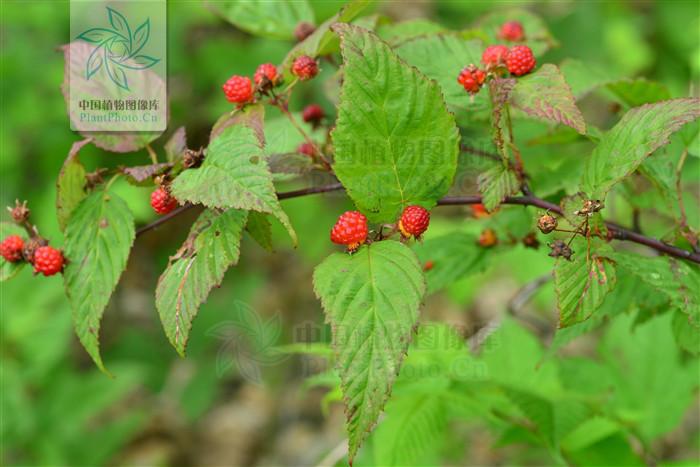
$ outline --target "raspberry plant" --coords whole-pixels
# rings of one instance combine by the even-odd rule
[[[294,245],[300,240],[282,204],[283,199],[343,190],[357,210],[340,213],[337,225],[320,226],[316,241],[345,245],[316,266],[312,283],[332,330],[333,357],[346,409],[350,463],[380,418],[413,338],[418,349],[430,338],[418,330],[421,303],[433,293],[484,267],[492,258],[522,244],[554,258],[552,266],[562,340],[591,329],[604,318],[626,320],[609,310],[621,283],[637,282],[672,313],[673,334],[684,351],[697,355],[700,320],[698,234],[687,221],[679,178],[698,128],[689,124],[700,118],[700,98],[669,98],[645,81],[626,82],[593,76],[574,62],[546,63],[541,59],[556,43],[539,20],[523,10],[488,16],[464,33],[413,31],[410,27],[390,33],[362,13],[368,2],[353,0],[316,29],[301,21],[291,32],[300,40],[279,66],[263,58],[252,78],[233,74],[221,87],[232,108],[213,125],[208,145],[204,149],[188,148],[184,129],[175,130],[164,142],[153,134],[90,134],[73,145],[58,176],[57,216],[65,239],[43,239],[24,204],[10,208],[12,221],[3,224],[1,278],[10,280],[26,263],[45,276],[62,273],[78,339],[100,369],[107,372],[99,349],[100,322],[138,236],[192,209],[201,211],[182,246],[174,252],[155,289],[155,306],[170,344],[184,357],[191,327],[201,305],[239,258],[243,232],[270,250],[272,220],[282,225]],[[653,185],[669,208],[672,222],[656,237],[625,227],[612,208],[619,198],[630,198],[640,179]],[[586,415],[569,423],[558,420],[560,406],[504,385],[501,390],[521,411],[550,450],[559,454],[558,430],[572,430],[595,410],[578,400],[575,409]],[[528,154],[532,146],[563,142],[591,145],[573,174],[549,173]],[[578,101],[597,87],[605,87],[629,107],[608,130],[585,118]],[[121,176],[134,185],[153,185],[151,206],[162,217],[136,231],[133,214],[111,186]],[[152,158],[151,165],[87,171],[78,156],[88,143],[117,154],[146,149]],[[326,79],[337,103],[334,117],[312,102],[300,114],[289,109],[290,98],[303,84],[322,86]],[[444,216],[487,220],[478,236],[455,230],[430,237],[429,223],[447,206],[472,206]],[[533,119],[548,127],[542,142],[521,140],[518,126]],[[273,148],[278,133],[296,132],[304,143],[283,154]],[[425,425],[442,424],[441,400],[426,399]],[[276,184],[291,179],[328,181],[292,191],[278,191]],[[286,117],[283,130],[270,125],[264,113],[274,107]],[[677,136],[683,146],[680,158],[663,149]],[[515,340],[524,338],[506,326],[504,333]],[[340,63],[334,77],[319,73]],[[455,336],[446,326],[441,329],[445,336]]]

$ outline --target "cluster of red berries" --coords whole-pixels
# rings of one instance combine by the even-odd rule
[[[248,76],[235,75],[231,76],[224,84],[222,88],[227,100],[240,106],[253,102],[256,90],[264,92],[282,83],[282,78],[276,66],[270,63],[265,63],[258,66],[254,74],[252,82]],[[301,80],[307,80],[313,78],[318,72],[318,63],[313,58],[305,55],[296,58],[292,65],[291,72]]]
[[[349,252],[353,252],[366,242],[369,230],[366,216],[358,211],[347,211],[341,215],[332,229],[330,234],[330,238],[333,243],[346,245]],[[398,222],[397,227],[403,238],[408,239],[412,237],[419,239],[424,232],[428,229],[430,218],[430,214],[425,208],[416,205],[412,205],[405,208]]]
[[[7,262],[16,263],[24,260],[34,265],[35,275],[40,273],[46,276],[50,276],[62,271],[65,263],[62,251],[47,245],[38,243],[32,240],[25,243],[24,239],[18,235],[10,235],[0,242],[0,254]]]
[[[460,72],[457,80],[465,89],[471,95],[477,94],[485,82],[489,73],[499,74],[503,70],[507,70],[512,76],[521,76],[531,72],[536,65],[536,60],[531,49],[525,45],[515,45],[510,48],[504,45],[491,45],[486,48],[482,54],[481,61],[485,67],[484,71],[471,63]],[[499,34],[499,38],[510,41],[521,41],[525,38],[522,24],[513,20],[502,25]]]

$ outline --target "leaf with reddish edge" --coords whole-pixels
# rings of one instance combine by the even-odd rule
[[[215,123],[212,128],[210,136],[210,143],[227,128],[233,125],[240,124],[247,126],[253,130],[261,144],[265,144],[264,122],[265,110],[261,103],[248,105],[241,109],[237,109],[230,113],[222,115]]]
[[[169,162],[163,162],[165,163],[160,163],[140,166],[126,167],[122,169],[122,173],[128,176],[130,181],[134,182],[136,184],[142,184],[157,175],[164,173],[169,168],[173,166],[173,164]]]
[[[510,97],[510,102],[513,107],[522,111],[531,116],[536,118],[566,125],[574,129],[581,134],[586,134],[586,125],[582,115],[576,104],[574,95],[559,69],[555,65],[545,64],[533,73],[519,78]]]
[[[68,155],[59,173],[56,185],[57,185],[56,205],[58,222],[61,232],[65,230],[69,218],[73,210],[86,196],[86,170],[79,160],[78,153],[83,147],[91,142],[90,138],[73,143]]]
[[[187,148],[186,134],[185,127],[180,127],[171,136],[165,144],[164,148],[168,162],[174,162],[182,158]]]

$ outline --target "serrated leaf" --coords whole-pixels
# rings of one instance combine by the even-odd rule
[[[416,243],[413,248],[423,265],[430,261],[432,267],[425,273],[427,284],[428,293],[433,293],[450,285],[456,281],[468,275],[480,272],[486,268],[490,254],[489,250],[479,246],[477,237],[471,234],[462,232],[452,232],[445,235],[429,239],[421,243]]]
[[[221,17],[238,28],[254,35],[276,39],[294,39],[294,28],[301,22],[314,23],[314,12],[307,0],[282,0],[271,2],[263,0],[228,0],[208,3]]]
[[[227,269],[238,262],[240,251],[240,240],[248,215],[246,211],[231,209],[222,213],[212,210],[205,210],[194,223],[187,239],[159,279],[156,291],[156,305],[166,334],[171,343],[180,354],[184,355],[192,323],[201,305],[206,299],[212,289],[220,284]]]
[[[271,224],[267,216],[267,215],[253,211],[251,211],[248,216],[248,220],[245,229],[249,234],[261,247],[270,252],[274,251],[273,250]]]
[[[149,180],[156,175],[163,173],[174,165],[169,162],[162,162],[164,163],[151,164],[149,165],[125,167],[120,171],[129,177],[129,181],[135,184],[141,184]]]
[[[61,232],[65,230],[69,218],[74,208],[86,197],[86,171],[79,159],[78,155],[80,150],[86,145],[90,143],[90,139],[74,142],[65,161],[59,173],[57,181],[57,192],[56,205],[58,222]]]
[[[337,366],[341,379],[346,411],[349,446],[349,457],[351,462],[367,434],[374,425],[389,395],[418,316],[418,308],[425,291],[425,284],[420,266],[414,253],[406,246],[398,242],[388,240],[361,247],[355,254],[337,253],[330,256],[315,269],[313,279],[315,293],[321,300],[328,321],[331,325]]]
[[[27,264],[23,261],[10,263],[0,256],[0,282],[3,282],[12,278]],[[26,243],[27,240],[27,232],[23,228],[16,224],[8,222],[0,222],[0,239],[4,239],[10,235],[17,235],[23,238]]]
[[[613,262],[602,254],[613,250],[606,244],[591,239],[592,245],[588,247],[586,240],[577,237],[572,244],[573,255],[571,262],[562,257],[557,259],[554,269],[554,280],[559,312],[559,327],[566,327],[587,320],[600,307],[608,293],[616,286],[616,272]]]
[[[126,265],[130,250],[135,236],[133,215],[123,200],[110,192],[100,190],[92,193],[81,202],[72,213],[65,231],[65,256],[68,262],[64,270],[64,282],[67,295],[73,311],[73,321],[76,333],[80,341],[100,369],[106,372],[99,351],[99,338],[100,322],[104,311]]]
[[[332,134],[335,151],[334,171],[359,209],[373,222],[394,222],[403,208],[410,204],[417,204],[430,209],[448,191],[456,171],[459,137],[453,116],[447,111],[439,86],[399,59],[389,47],[372,33],[352,25],[338,24],[333,27],[340,34],[344,64],[344,78],[336,126]]]
[[[587,161],[581,181],[582,190],[595,199],[603,199],[612,186],[636,170],[646,157],[650,155],[660,147],[669,143],[669,137],[687,123],[700,117],[700,98],[685,98],[670,100],[653,104],[647,104],[630,110],[611,130],[606,133]]]
[[[480,193],[482,194],[482,203],[487,210],[491,211],[497,207],[506,197],[516,194],[519,190],[520,185],[516,175],[513,171],[499,164],[479,175],[477,181]]]
[[[458,113],[459,117],[470,120],[487,118],[490,107],[488,92],[484,91],[472,96],[456,81],[462,69],[470,64],[479,66],[481,57],[484,47],[482,41],[474,39],[467,40],[457,33],[440,33],[416,38],[405,42],[396,48],[396,53],[410,64],[415,66],[428,77],[436,81],[440,86],[446,102],[451,111]]]
[[[519,78],[511,94],[510,99],[512,106],[536,118],[569,126],[581,134],[586,134],[586,125],[582,115],[576,104],[574,96],[570,88],[559,69],[555,65],[545,64],[533,73]]]
[[[221,209],[236,208],[272,214],[280,221],[287,230],[295,245],[297,241],[296,234],[280,205],[276,195],[266,158],[255,132],[247,126],[239,124],[226,127],[209,145],[204,162],[199,168],[183,171],[171,184],[172,193],[179,200]]]
[[[700,297],[697,292],[700,288],[700,272],[697,267],[688,264],[665,256],[653,257],[646,257],[631,253],[618,251],[606,253],[606,256],[614,261],[618,267],[625,270],[668,297],[673,305],[687,315],[693,325],[700,326]]]
[[[305,55],[313,57],[330,54],[337,51],[339,46],[338,38],[331,30],[331,26],[336,23],[344,23],[352,21],[355,18],[371,3],[371,0],[351,0],[344,5],[337,14],[334,15],[316,28],[314,32],[293,48],[292,48],[283,61],[281,67],[283,76],[286,81],[295,79],[291,72],[291,68],[294,60],[300,56]]]

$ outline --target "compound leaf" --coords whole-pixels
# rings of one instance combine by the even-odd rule
[[[338,24],[333,26],[340,36],[344,63],[344,77],[336,127],[332,134],[335,147],[335,172],[357,206],[374,222],[394,222],[405,205],[416,204],[429,208],[448,191],[456,170],[459,137],[453,116],[448,112],[439,86],[399,59],[389,46],[369,31],[348,24]]]
[[[317,267],[314,273],[314,290],[321,301],[333,333],[333,344],[345,403],[349,441],[349,457],[351,461],[367,434],[373,427],[387,399],[407,348],[411,333],[417,321],[419,305],[425,291],[425,282],[416,255],[406,246],[396,241],[386,240],[362,247],[356,254],[337,253],[330,256]]]

